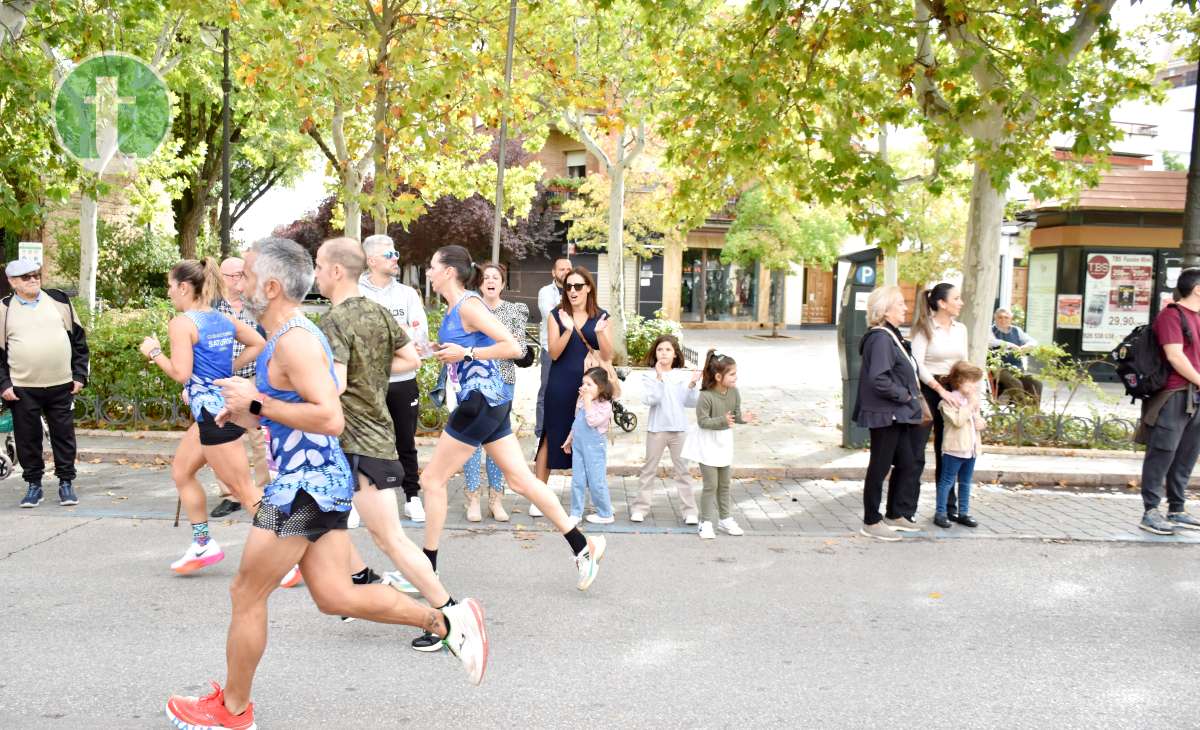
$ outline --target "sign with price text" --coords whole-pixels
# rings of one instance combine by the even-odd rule
[[[1135,327],[1149,322],[1154,280],[1154,264],[1153,255],[1109,253],[1088,253],[1086,260],[1082,341],[1081,350],[1089,352],[1107,352],[1117,345]]]

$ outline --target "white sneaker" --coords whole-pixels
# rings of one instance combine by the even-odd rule
[[[448,623],[449,631],[443,642],[451,652],[461,660],[472,684],[479,685],[483,678],[488,663],[489,645],[484,620],[484,610],[476,599],[468,598],[460,603],[441,609]]]
[[[633,511],[630,516],[630,521],[635,523],[639,523],[644,522],[645,516],[643,512]]]
[[[699,520],[698,515],[693,514],[685,515],[685,525],[699,525]]]
[[[405,515],[415,522],[420,523],[425,522],[426,518],[422,503],[419,497],[411,497],[405,504],[404,511]]]
[[[599,535],[587,538],[588,546],[583,552],[576,556],[576,563],[579,576],[577,584],[578,590],[583,591],[588,589],[598,573],[600,562],[603,558],[606,550],[606,539],[602,536]]]
[[[735,536],[740,536],[744,535],[744,531],[738,524],[733,517],[720,520],[718,524],[718,528],[730,535]]]
[[[592,513],[587,515],[586,519],[589,523],[601,525],[613,524],[615,521],[615,516],[603,517],[594,513]]]
[[[528,513],[532,517],[540,517],[544,516],[543,512],[538,507],[536,504],[531,502]]]
[[[361,521],[356,509],[352,506],[348,517],[347,528],[350,529],[356,529],[360,527]]]
[[[221,561],[224,557],[224,553],[215,539],[210,539],[205,546],[201,546],[194,542],[189,547],[182,557],[171,564],[171,570],[179,574],[187,574]]]
[[[700,523],[699,522],[698,534],[701,539],[715,539],[715,534],[711,521],[705,521]]]
[[[389,571],[382,574],[381,579],[381,583],[390,586],[403,593],[416,595],[421,592],[398,571]]]

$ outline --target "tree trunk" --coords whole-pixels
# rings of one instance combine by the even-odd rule
[[[1200,82],[1196,86],[1192,130],[1190,160],[1188,172],[1181,248],[1183,253],[1183,266],[1188,267],[1200,266]]]
[[[1005,196],[995,187],[988,171],[976,163],[970,193],[962,294],[964,305],[960,318],[968,330],[970,361],[981,367],[985,366],[990,327],[993,315],[993,306],[998,289],[1001,227],[1003,220]]]
[[[898,266],[898,250],[884,252],[884,285],[889,286],[897,286],[899,283]]]
[[[79,296],[86,303],[89,310],[94,312],[96,300],[96,276],[98,264],[98,243],[97,239],[98,211],[97,201],[86,193],[81,196],[80,217],[80,253]]]
[[[27,21],[27,17],[34,4],[32,0],[13,0],[9,2],[0,2],[0,49],[10,42],[14,42],[20,38]]]
[[[205,212],[205,206],[195,206],[185,211],[179,222],[180,252],[182,259],[196,259],[197,243]]]
[[[608,257],[610,272],[610,335],[614,350],[614,360],[623,363],[627,356],[625,337],[626,328],[625,313],[623,230],[624,170],[623,166],[614,166],[610,179]]]
[[[362,182],[354,171],[353,165],[346,171],[346,178],[343,184],[342,195],[345,221],[344,226],[344,234],[348,237],[361,241],[362,237],[361,230],[361,205],[358,197],[362,187]]]

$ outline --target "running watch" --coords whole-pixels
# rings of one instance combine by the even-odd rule
[[[257,416],[260,415],[263,407],[263,400],[255,399],[250,402],[248,410],[252,414]]]

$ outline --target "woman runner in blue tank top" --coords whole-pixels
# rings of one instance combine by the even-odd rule
[[[481,445],[500,469],[515,492],[536,504],[563,534],[575,555],[578,574],[577,587],[585,591],[594,580],[606,546],[603,536],[585,537],[569,520],[556,495],[531,472],[509,423],[513,394],[506,389],[498,364],[492,360],[519,358],[523,354],[514,337],[475,292],[482,278],[482,269],[473,263],[467,250],[460,246],[445,246],[436,252],[426,273],[432,289],[445,300],[449,309],[440,326],[434,355],[448,369],[448,381],[458,389],[458,403],[437,443],[434,455],[419,476],[426,497],[425,551],[436,569],[437,548],[447,513],[447,483]]]
[[[244,448],[238,441],[245,431],[236,425],[216,426],[215,418],[225,405],[220,389],[212,384],[215,380],[230,377],[236,369],[253,361],[263,349],[264,339],[251,327],[214,310],[210,303],[222,296],[219,266],[211,258],[203,261],[187,260],[178,263],[168,275],[168,297],[180,314],[169,322],[170,356],[164,354],[156,337],[146,337],[140,348],[141,352],[175,381],[184,385],[184,395],[195,421],[186,432],[177,449],[172,465],[172,473],[182,506],[192,524],[193,540],[185,554],[170,567],[179,574],[189,573],[220,561],[224,556],[219,545],[209,535],[205,492],[196,477],[199,470],[205,463],[209,464],[219,479],[230,487],[241,503],[248,506],[256,504],[260,498],[251,477]],[[235,363],[232,355],[235,340],[246,347]]]

